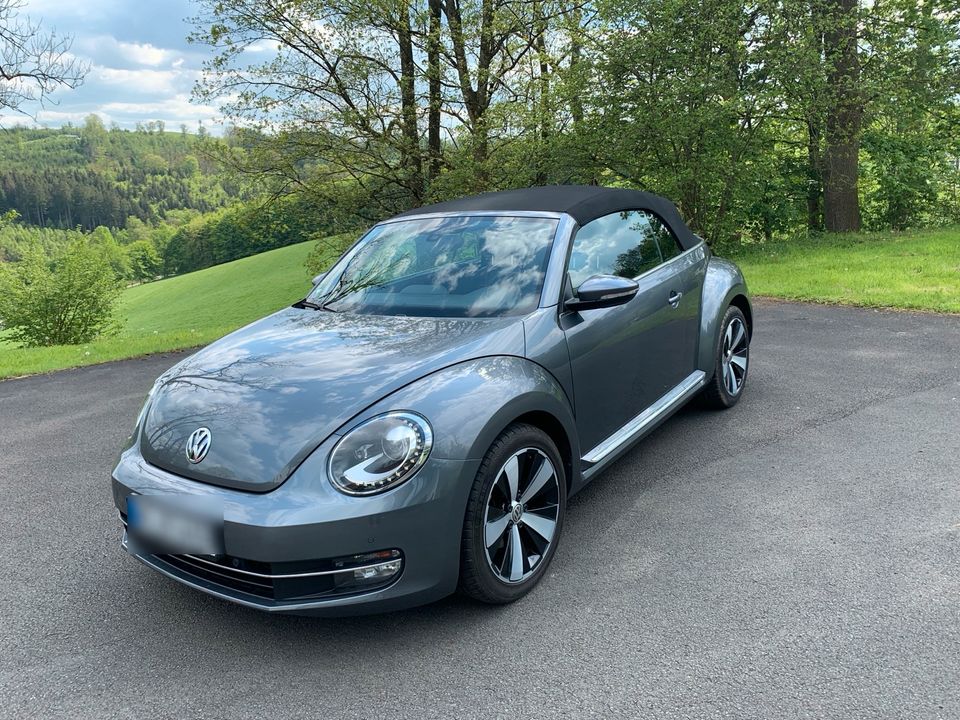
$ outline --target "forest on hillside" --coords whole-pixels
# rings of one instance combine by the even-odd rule
[[[14,209],[25,223],[44,228],[92,230],[99,226],[122,228],[130,216],[145,222],[159,222],[172,210],[213,211],[240,195],[240,190],[203,152],[200,146],[204,138],[186,131],[167,132],[162,122],[145,123],[135,131],[107,129],[97,115],[90,115],[80,128],[67,125],[59,129],[39,129],[15,127],[0,131],[0,214]]]

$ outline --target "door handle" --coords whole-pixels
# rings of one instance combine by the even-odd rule
[[[668,302],[673,308],[677,308],[682,297],[683,293],[678,291],[672,291],[668,297]]]

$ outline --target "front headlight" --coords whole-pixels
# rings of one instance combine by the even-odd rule
[[[432,432],[425,418],[411,412],[392,412],[377,416],[360,424],[339,440],[330,455],[328,470],[332,482],[339,491],[352,495],[369,495],[378,493],[397,486],[412,477],[426,461],[432,446]]]

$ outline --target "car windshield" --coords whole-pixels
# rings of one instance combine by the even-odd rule
[[[499,216],[459,216],[424,218],[386,223],[373,228],[354,249],[337,264],[310,295],[308,301],[331,311],[373,314],[457,317],[488,317],[528,313],[537,307],[550,251],[558,222],[551,218]]]

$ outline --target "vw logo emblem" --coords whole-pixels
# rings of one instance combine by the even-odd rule
[[[191,433],[187,440],[185,450],[185,454],[188,461],[193,464],[200,463],[207,455],[212,439],[212,435],[210,430],[204,427],[200,427]]]

